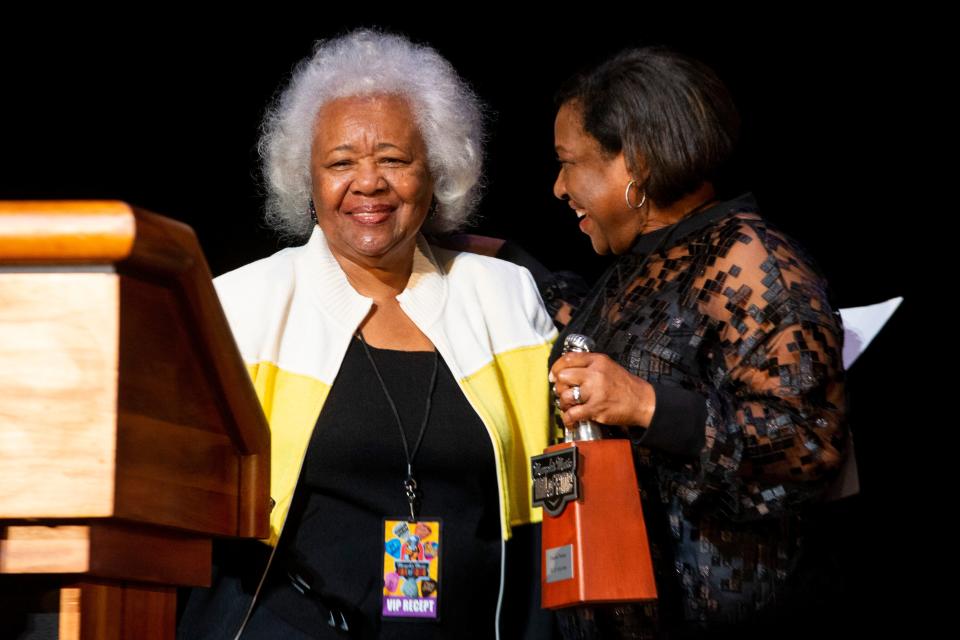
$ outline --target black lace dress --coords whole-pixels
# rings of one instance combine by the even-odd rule
[[[829,305],[825,281],[797,245],[758,216],[753,196],[746,195],[694,214],[669,227],[639,237],[629,253],[620,256],[585,299],[556,344],[550,364],[557,358],[566,332],[583,333],[596,339],[597,349],[654,386],[658,405],[648,429],[627,425],[606,428],[610,436],[631,438],[660,596],[657,605],[585,607],[561,613],[560,625],[566,638],[682,636],[763,619],[774,621],[790,600],[790,590],[801,551],[804,508],[817,501],[843,460],[845,437],[841,318]],[[633,541],[623,540],[625,553]]]

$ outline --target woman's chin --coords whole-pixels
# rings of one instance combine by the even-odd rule
[[[590,240],[594,252],[601,256],[610,253],[610,248],[607,242],[602,238],[598,237],[593,234],[587,234]]]
[[[386,261],[391,262],[400,258],[411,259],[413,254],[412,248],[415,243],[415,236],[410,238],[397,238],[391,234],[365,233],[351,239],[346,248],[357,258],[369,264],[374,264]]]

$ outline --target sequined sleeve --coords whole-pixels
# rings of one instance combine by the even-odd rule
[[[828,303],[825,284],[798,247],[757,218],[733,219],[715,238],[718,248],[699,268],[690,270],[690,293],[696,296],[697,306],[706,319],[700,330],[714,335],[715,347],[702,350],[704,379],[695,390],[705,397],[706,414],[702,448],[696,462],[688,464],[685,473],[673,474],[670,485],[687,508],[719,510],[732,519],[748,519],[784,512],[820,494],[842,461],[846,436],[843,411],[842,329],[839,318]]]

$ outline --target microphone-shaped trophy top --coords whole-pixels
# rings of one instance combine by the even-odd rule
[[[591,352],[595,350],[596,346],[594,340],[588,336],[581,334],[568,334],[564,341],[563,352]]]
[[[601,439],[602,435],[598,426],[592,420],[583,420],[578,423],[576,429],[565,428],[565,441],[582,440],[582,441],[597,440]],[[564,353],[576,352],[593,352],[596,347],[595,341],[591,337],[581,334],[572,333],[567,335],[564,341],[563,350]]]

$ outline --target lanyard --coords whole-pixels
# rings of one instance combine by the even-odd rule
[[[427,394],[425,411],[419,434],[411,452],[401,419],[395,403],[374,360],[371,352],[361,332],[357,331],[357,335],[379,382],[390,407],[400,432],[401,439],[407,464],[406,477],[403,483],[405,495],[408,502],[410,514],[410,522],[415,522],[420,494],[417,483],[413,475],[413,461],[421,445],[427,426],[431,409],[433,393],[436,387],[439,365],[439,352],[435,350],[434,366]]]

